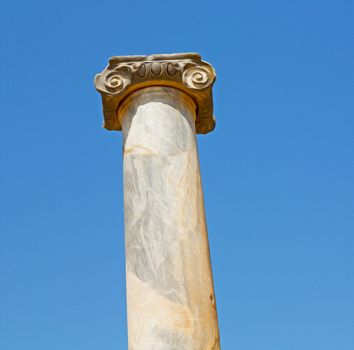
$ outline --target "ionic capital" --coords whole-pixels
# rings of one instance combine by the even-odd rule
[[[163,54],[147,56],[125,56],[113,57],[109,60],[109,64],[104,71],[95,77],[95,87],[100,93],[102,97],[104,120],[104,127],[109,130],[121,130],[122,127],[117,114],[119,106],[125,98],[133,92],[146,87],[155,86],[162,86],[173,87],[182,91],[189,95],[195,102],[197,107],[196,114],[196,133],[207,133],[213,130],[215,126],[215,121],[213,114],[212,87],[216,77],[215,72],[212,66],[206,62],[202,61],[200,55],[195,53],[183,53],[181,54]]]

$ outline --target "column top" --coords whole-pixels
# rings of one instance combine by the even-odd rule
[[[104,127],[108,130],[122,130],[117,113],[120,105],[126,97],[135,91],[146,87],[159,86],[173,87],[182,91],[189,95],[195,102],[197,107],[196,114],[196,132],[202,134],[212,131],[215,127],[215,120],[213,116],[213,111],[212,88],[216,78],[215,72],[212,66],[208,63],[202,60],[200,55],[196,53],[178,53],[174,54],[158,54],[146,56],[115,56],[110,59],[108,65],[102,73],[96,75],[94,83],[97,90],[101,95],[102,99],[104,120]]]

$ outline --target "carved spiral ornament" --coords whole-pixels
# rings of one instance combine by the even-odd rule
[[[202,89],[207,87],[212,83],[212,79],[210,73],[205,69],[201,67],[191,67],[186,69],[183,73],[182,79],[184,84],[189,87],[193,89]]]
[[[122,90],[128,85],[129,85],[131,80],[127,76],[116,74],[118,73],[113,73],[112,75],[108,75],[105,81],[105,85],[108,90],[116,93]]]

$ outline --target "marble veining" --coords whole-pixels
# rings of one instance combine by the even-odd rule
[[[124,149],[124,194],[128,328],[129,350],[220,350],[218,326],[207,233],[195,131],[196,106],[193,100],[185,93],[173,88],[165,87],[149,87],[135,92],[126,99],[118,112],[122,125]]]

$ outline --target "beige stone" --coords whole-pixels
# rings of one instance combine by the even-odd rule
[[[110,118],[112,129],[122,129],[124,150],[124,193],[128,332],[129,350],[220,350],[217,317],[201,181],[196,140],[196,125],[206,132],[214,127],[211,105],[211,86],[215,78],[214,72],[210,65],[202,62],[203,70],[212,76],[197,78],[191,74],[178,73],[184,79],[176,79],[172,86],[169,79],[166,84],[151,78],[151,74],[168,70],[171,57],[183,60],[183,55],[171,55],[149,56],[144,70],[146,83],[131,91],[126,87],[108,103],[109,108],[116,106],[116,112],[109,114],[104,106],[107,127],[107,114]],[[204,81],[203,94],[194,86],[192,91],[180,88],[180,84],[194,85],[194,79]],[[149,61],[151,57],[160,57],[159,68]],[[197,72],[200,67],[196,64],[183,69],[193,69]],[[126,61],[124,57],[115,59],[119,65]],[[95,80],[101,84],[104,80],[104,74]],[[107,102],[103,93],[103,104]],[[189,61],[191,56],[185,55]]]
[[[150,86],[161,86],[172,87],[185,92],[197,103],[196,132],[204,134],[213,130],[215,126],[215,120],[213,116],[212,86],[215,80],[215,73],[213,67],[206,62],[202,61],[200,55],[195,53],[185,53],[183,54],[170,54],[143,56],[127,56],[113,57],[109,60],[109,64],[103,72],[96,75],[95,80],[96,89],[101,93],[103,105],[104,121],[104,127],[109,130],[121,130],[122,127],[117,114],[119,106],[125,98],[135,91]]]

